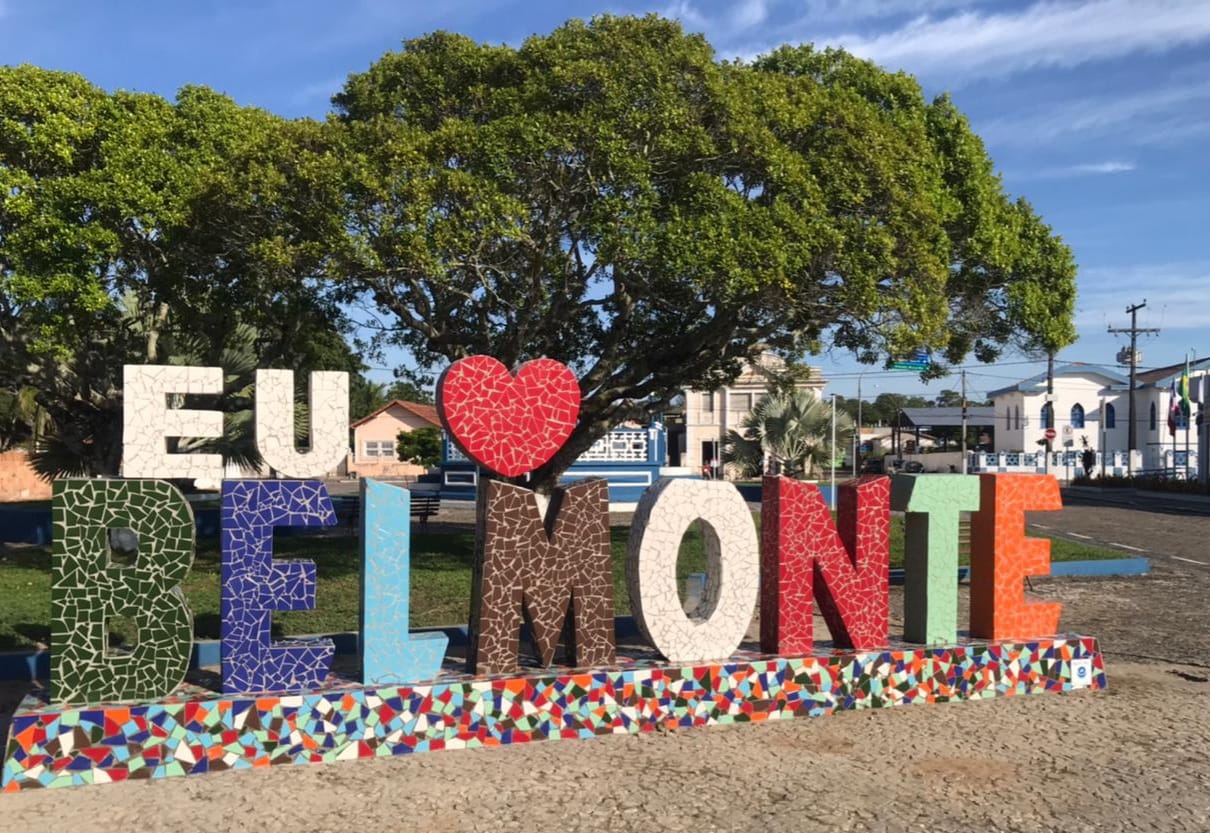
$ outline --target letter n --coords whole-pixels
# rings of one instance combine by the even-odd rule
[[[813,651],[813,606],[817,604],[837,647],[862,650],[882,648],[887,645],[889,614],[889,478],[873,475],[840,485],[836,524],[818,487],[783,477],[766,476],[763,481],[762,500],[761,607],[761,647],[766,653],[803,654]]]
[[[528,621],[537,653],[543,665],[551,664],[570,609],[572,624],[568,645],[569,663],[575,666],[611,665],[615,660],[613,591],[610,547],[607,482],[594,479],[555,491],[543,518],[535,492],[501,481],[481,481],[477,507],[478,525],[468,664],[473,673],[514,673],[518,665],[521,622]]]

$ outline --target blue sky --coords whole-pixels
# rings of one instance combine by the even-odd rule
[[[1080,267],[1077,324],[1082,338],[1061,359],[1109,364],[1122,341],[1104,329],[1126,324],[1125,305],[1148,299],[1139,323],[1164,330],[1142,344],[1145,366],[1180,362],[1188,349],[1210,356],[1210,255],[1205,228],[1210,210],[1210,2],[1191,0],[1071,0],[1013,4],[948,0],[694,0],[583,2],[452,0],[428,2],[281,0],[204,0],[150,3],[67,0],[0,0],[0,60],[79,72],[102,87],[145,90],[171,96],[183,83],[208,84],[242,102],[289,116],[324,116],[329,99],[350,72],[357,72],[404,39],[437,29],[460,31],[483,41],[517,43],[530,34],[547,32],[568,18],[602,13],[662,13],[706,34],[722,57],[751,57],[785,42],[839,45],[881,64],[917,74],[929,95],[948,90],[985,140],[1009,192],[1026,196],[1073,249]],[[970,387],[976,394],[1032,374],[1038,367],[1009,356],[996,366],[971,368]],[[955,377],[925,387],[912,375],[882,373],[876,368],[866,372],[863,394],[888,391],[929,394],[958,384]],[[819,358],[831,391],[852,395],[859,367],[845,355]]]

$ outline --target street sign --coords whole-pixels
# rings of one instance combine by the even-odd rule
[[[894,370],[922,371],[926,370],[930,367],[931,363],[928,352],[921,350],[912,356],[894,360],[891,367]]]
[[[1057,435],[1055,430],[1053,427],[1049,427],[1045,430],[1044,435],[1047,440],[1054,440]]]

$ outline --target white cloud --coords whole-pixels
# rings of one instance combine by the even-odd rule
[[[1146,320],[1140,320],[1140,325],[1170,329],[1210,328],[1210,268],[1210,262],[1201,261],[1135,265],[1081,269],[1078,279],[1079,293],[1077,306],[1076,325],[1082,328],[1101,328],[1107,324],[1120,325],[1124,320],[1124,307],[1128,301],[1137,301],[1140,294],[1147,298]]]
[[[1027,173],[1014,176],[1014,179],[1061,179],[1074,177],[1111,175],[1130,172],[1136,170],[1136,163],[1129,161],[1111,160],[1102,162],[1074,164],[1059,167],[1045,168],[1033,173]]]
[[[742,0],[733,4],[729,14],[711,15],[703,12],[689,0],[677,0],[660,12],[663,16],[679,20],[691,29],[702,31],[713,40],[718,39],[725,40],[728,33],[751,28],[765,22],[769,14],[769,0]]]
[[[991,143],[1021,144],[1032,146],[1075,134],[1094,135],[1112,134],[1115,138],[1134,144],[1154,144],[1185,139],[1210,133],[1210,81],[1200,81],[1150,89],[1141,93],[1058,102],[1041,111],[1020,117],[998,119],[976,125],[980,134]]]
[[[1066,67],[1148,51],[1158,52],[1210,39],[1210,6],[1203,0],[1079,0],[1075,2],[1039,2],[1018,11],[995,13],[963,12],[939,19],[923,15],[896,29],[873,36],[851,35],[821,38],[891,68],[902,68],[915,73],[940,76],[952,85],[963,78],[997,76],[1035,68]]]

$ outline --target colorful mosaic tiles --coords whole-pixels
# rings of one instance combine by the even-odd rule
[[[362,532],[361,608],[360,620],[362,679],[367,684],[430,680],[439,674],[449,639],[442,633],[409,634],[410,597],[410,493],[407,489],[364,478],[361,482]]]
[[[1028,576],[1050,574],[1050,541],[1025,537],[1025,511],[1059,510],[1063,507],[1057,479],[1048,475],[1026,474],[980,474],[981,509],[971,517],[971,633],[981,638],[994,639],[1027,638],[1056,632],[1059,624],[1062,604],[1055,602],[1026,602],[1023,583]]]
[[[326,678],[334,651],[331,640],[287,640],[275,643],[270,639],[273,610],[305,610],[315,607],[316,565],[308,560],[276,561],[272,555],[273,528],[281,526],[331,526],[337,523],[332,503],[321,481],[223,481],[221,502],[222,532],[221,606],[223,687],[226,692],[293,690],[317,686]]]
[[[344,460],[348,450],[349,412],[348,374],[343,372],[311,372],[309,382],[309,408],[310,430],[309,451],[301,452],[296,449],[295,432],[294,374],[291,370],[271,370],[257,369],[256,374],[256,397],[255,420],[257,445],[266,465],[277,471],[280,477],[291,478],[322,477]]]
[[[836,523],[816,485],[781,477],[765,477],[762,501],[762,571],[764,594],[762,601],[762,645],[765,651],[783,653],[807,653],[813,649],[813,599],[837,644],[868,651],[887,644],[889,621],[889,481],[887,477],[869,476],[840,485]]]
[[[514,375],[499,361],[489,356],[477,355],[457,361],[442,374],[437,386],[437,402],[442,421],[459,448],[472,460],[509,478],[532,471],[551,459],[569,437],[577,421],[581,398],[578,380],[568,367],[552,359],[537,359],[522,365]]]
[[[570,612],[572,638],[568,646],[569,663],[578,667],[609,665],[615,662],[613,582],[611,576],[608,484],[603,480],[589,480],[555,491],[544,514],[534,491],[499,481],[482,481],[477,501],[478,522],[468,665],[475,673],[514,673],[518,668],[520,628],[524,617],[529,622],[535,648],[542,666],[551,664]]]
[[[194,522],[191,508],[181,493],[168,483],[146,480],[57,480],[53,485],[52,513],[54,526],[51,599],[51,674],[56,702],[71,702],[162,697],[172,692],[184,680],[192,644],[192,616],[179,585],[187,577],[194,558]],[[127,654],[108,654],[109,621],[116,617],[129,617],[137,625],[137,644]],[[137,552],[132,564],[115,563],[109,545],[110,530],[131,530],[137,538]]]
[[[904,633],[908,641],[924,644],[943,644],[955,641],[957,636],[958,590],[954,577],[958,568],[960,514],[977,511],[980,505],[979,479],[975,476],[920,477],[911,475],[897,475],[892,478],[892,510],[905,512],[904,525],[905,546]]]
[[[52,709],[29,699],[14,716],[1,783],[3,791],[165,777],[284,764],[300,764],[623,733],[825,715],[837,711],[1065,691],[1080,687],[1103,688],[1106,683],[1101,655],[1094,638],[1071,636],[1027,642],[965,645],[941,648],[899,647],[882,651],[793,658],[741,655],[724,662],[660,667],[642,663],[582,673],[568,672],[504,678],[454,678],[430,684],[369,688],[344,687],[306,693],[251,696],[196,695],[160,703]]]
[[[664,478],[644,493],[635,513],[627,549],[626,574],[633,615],[640,630],[660,654],[675,663],[725,658],[731,655],[739,645],[752,619],[758,596],[759,570],[758,540],[748,508],[735,486],[729,482]],[[692,522],[702,520],[703,540],[709,579],[701,602],[694,614],[685,613],[679,595],[676,567],[681,541]]]

